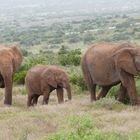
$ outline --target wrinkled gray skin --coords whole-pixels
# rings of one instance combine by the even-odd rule
[[[137,75],[140,70],[140,48],[134,46],[130,44],[114,44],[105,42],[103,43],[97,43],[87,50],[83,57],[81,62],[83,74],[91,96],[91,101],[93,101],[102,97],[105,97],[110,88],[115,85],[121,83],[120,89],[118,95],[118,100],[124,102],[128,92],[132,105],[136,105],[139,104],[137,95],[135,82],[134,80],[134,76]],[[97,98],[96,97],[96,85],[98,85],[102,88]]]
[[[63,70],[56,66],[49,66],[41,65],[37,65],[29,70],[25,78],[25,82],[28,93],[28,97],[27,106],[32,106],[35,104],[37,104],[38,98],[41,95],[43,95],[43,104],[48,104],[49,98],[51,92],[56,89],[57,93],[58,101],[60,103],[64,102],[63,95],[63,89],[64,87],[67,91],[68,99],[71,100],[71,88],[69,82],[68,76],[67,75]]]

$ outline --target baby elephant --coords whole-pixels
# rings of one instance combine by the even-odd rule
[[[36,65],[28,71],[26,76],[25,78],[25,82],[28,93],[28,97],[27,106],[32,106],[35,104],[37,104],[38,98],[41,95],[43,95],[43,104],[48,104],[50,93],[51,92],[56,89],[57,91],[58,102],[60,103],[64,102],[63,95],[63,89],[64,87],[67,91],[68,99],[71,100],[71,89],[68,78],[67,74],[60,68],[57,66],[50,66],[40,65]]]

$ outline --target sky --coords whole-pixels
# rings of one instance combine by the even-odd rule
[[[0,10],[3,9],[3,10],[8,9],[24,8],[28,8],[26,10],[30,9],[31,8],[38,8],[42,7],[43,8],[47,11],[59,12],[63,12],[67,10],[76,11],[80,10],[91,11],[96,11],[100,12],[100,11],[123,10],[131,9],[135,10],[140,9],[140,0],[0,0]]]

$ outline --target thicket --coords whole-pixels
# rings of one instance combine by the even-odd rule
[[[60,63],[62,66],[71,65],[77,66],[80,65],[81,55],[81,50],[79,49],[72,50],[70,51],[64,48],[66,47],[62,46],[58,53],[58,59]]]

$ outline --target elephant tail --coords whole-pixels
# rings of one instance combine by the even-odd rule
[[[86,54],[85,54],[82,59],[81,62],[81,66],[84,78],[86,84],[89,89],[92,87],[93,83],[93,81],[90,73],[88,67],[86,58]]]

